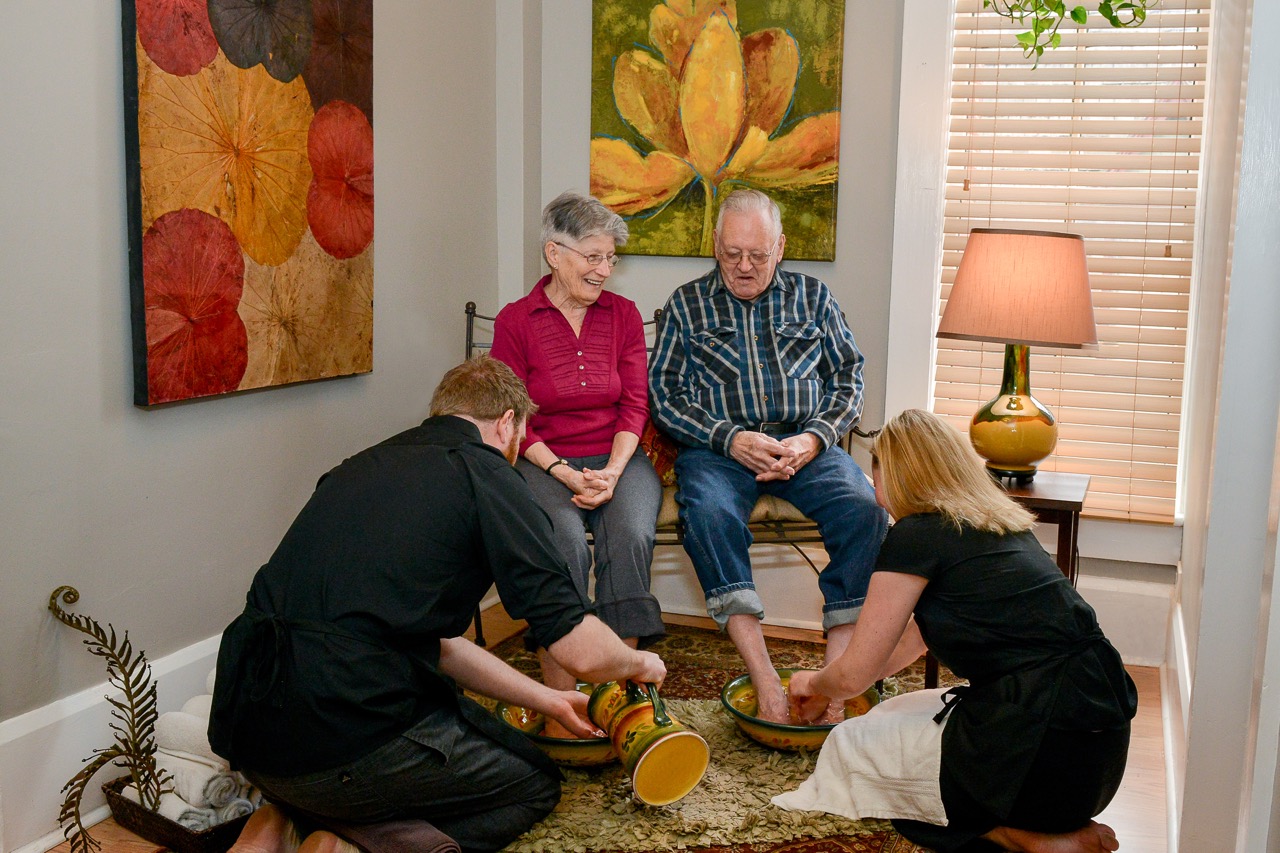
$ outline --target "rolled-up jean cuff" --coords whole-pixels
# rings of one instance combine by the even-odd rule
[[[824,609],[822,624],[824,632],[836,627],[843,625],[857,623],[863,604],[860,602],[856,604],[846,603],[839,603],[831,610]]]
[[[752,615],[759,619],[763,619],[764,613],[763,603],[754,587],[745,585],[728,588],[706,598],[707,613],[716,623],[721,630],[725,630],[729,617],[733,615]]]

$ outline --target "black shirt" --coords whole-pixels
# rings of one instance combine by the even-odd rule
[[[212,747],[234,765],[273,775],[292,775],[326,769],[354,760],[394,738],[435,709],[455,703],[456,686],[437,671],[441,638],[459,637],[466,629],[480,600],[494,582],[510,616],[529,621],[531,634],[544,648],[564,636],[589,612],[552,540],[551,522],[535,501],[524,479],[499,452],[483,442],[476,426],[458,417],[437,417],[362,452],[328,472],[248,591],[246,610],[223,633],[209,734]]]
[[[1002,535],[957,527],[939,514],[917,514],[900,519],[885,536],[875,569],[917,575],[928,580],[913,613],[928,649],[957,675],[970,681],[943,732],[943,769],[954,768],[971,794],[998,814],[1008,807],[1047,728],[1081,731],[1110,730],[1126,726],[1136,711],[1137,693],[1117,653],[1100,630],[1093,609],[1084,601],[1030,532]]]

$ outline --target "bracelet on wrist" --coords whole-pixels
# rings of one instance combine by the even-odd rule
[[[544,468],[544,472],[551,475],[553,469],[560,465],[568,465],[567,459],[559,458],[554,461]]]

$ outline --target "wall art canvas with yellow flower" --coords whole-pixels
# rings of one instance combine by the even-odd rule
[[[373,281],[372,0],[122,0],[126,152],[135,404],[146,406],[237,391],[368,372],[372,369]]]
[[[834,260],[844,14],[844,0],[594,0],[590,177],[591,193],[629,220],[631,238],[624,251],[631,254],[710,256],[718,201],[735,188],[752,187],[770,194],[782,210],[788,258]]]

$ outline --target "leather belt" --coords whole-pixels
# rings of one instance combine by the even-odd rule
[[[803,424],[798,422],[764,422],[745,426],[744,428],[748,430],[762,433],[771,436],[789,436],[803,431]]]

